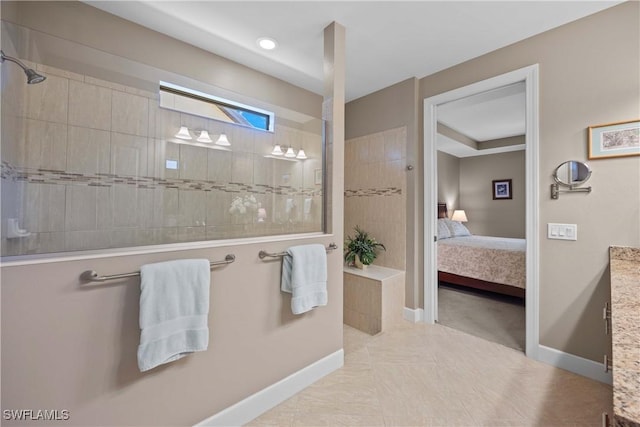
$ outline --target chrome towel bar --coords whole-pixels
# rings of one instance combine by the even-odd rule
[[[260,259],[263,259],[267,257],[272,258],[287,256],[288,254],[287,252],[271,253],[269,253],[263,250],[261,250],[258,255]],[[331,243],[326,247],[326,251],[329,252],[337,249],[338,247],[335,243]]]
[[[86,282],[102,282],[110,280],[125,278],[139,276],[140,272],[139,271],[128,273],[119,274],[103,276],[99,276],[96,271],[88,270],[83,272],[80,276],[80,280]],[[220,261],[210,261],[210,267],[229,264],[235,261],[235,254],[227,254],[224,260]]]

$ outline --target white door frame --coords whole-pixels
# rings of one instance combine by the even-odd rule
[[[539,335],[539,190],[539,122],[538,97],[538,63],[504,74],[424,99],[424,271],[424,323],[433,323],[437,322],[437,283],[437,245],[435,239],[437,235],[437,148],[436,144],[437,122],[437,106],[449,102],[507,85],[524,81],[526,89],[526,132],[525,136],[526,154],[526,294],[526,356],[538,359]]]

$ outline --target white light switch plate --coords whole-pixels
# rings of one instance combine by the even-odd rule
[[[569,240],[573,241],[577,240],[577,224],[566,224],[552,223],[548,223],[548,239]]]

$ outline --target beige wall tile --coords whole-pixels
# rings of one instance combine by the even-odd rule
[[[253,155],[245,153],[240,153],[232,152],[231,182],[251,184],[253,181],[253,162],[254,160]]]
[[[111,247],[111,231],[72,231],[65,233],[65,250],[70,251],[85,250],[105,248]]]
[[[83,186],[79,185],[68,185],[66,189],[65,231],[88,231],[97,229],[97,198],[96,187]]]
[[[206,207],[207,197],[205,192],[200,191],[178,190],[179,206],[178,227],[191,227],[193,226],[202,227],[206,226]]]
[[[179,190],[172,188],[165,188],[163,192],[162,203],[163,201],[163,227],[178,227],[179,207]]]
[[[139,222],[140,214],[139,193],[142,193],[138,189],[132,186],[121,185],[113,187],[113,198],[112,202],[113,216],[113,226],[116,228],[133,228],[140,225]]]
[[[148,176],[148,148],[149,142],[146,137],[137,136],[112,132],[111,135],[111,163],[110,172],[114,174],[126,176],[139,177]]]
[[[111,130],[112,106],[112,91],[109,89],[72,80],[69,83],[69,114],[68,121],[70,125],[80,126],[94,129]]]
[[[67,116],[70,111],[69,106],[70,85],[68,79],[52,75],[47,78],[46,84],[29,85],[29,89],[26,93],[26,109],[27,117],[31,119],[48,121],[59,123],[67,123]]]
[[[45,232],[64,231],[65,223],[65,186],[61,185],[30,183],[24,183],[24,208],[23,221],[20,226],[30,232]]]
[[[149,131],[149,99],[141,96],[116,91],[112,91],[112,118],[111,127],[112,131],[135,135],[147,136]]]
[[[72,126],[68,126],[67,172],[90,174],[110,172],[110,146],[111,134],[105,131]]]
[[[274,172],[277,160],[266,158],[261,154],[254,154],[253,169],[254,169],[253,178],[253,183],[256,184],[267,185],[271,186],[274,182]]]
[[[180,158],[179,168],[180,174],[180,178],[185,179],[202,180],[206,180],[208,171],[207,168],[207,157],[209,149],[200,147],[191,146],[184,144],[179,144]]]
[[[182,124],[181,114],[177,112],[159,107],[152,102],[150,108],[154,111],[149,115],[155,118],[155,137],[162,140],[173,139],[175,134],[178,132]]]
[[[25,143],[22,147],[26,152],[24,158],[25,161],[24,166],[30,168],[39,168],[64,171],[66,167],[67,147],[67,125],[65,124],[27,119],[25,129]]]
[[[214,150],[208,150],[208,167],[207,180],[222,183],[227,183],[231,181],[232,156],[232,152],[228,151]]]

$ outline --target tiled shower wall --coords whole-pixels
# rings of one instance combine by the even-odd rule
[[[28,86],[19,67],[2,67],[2,256],[136,246],[191,241],[321,231],[322,201],[321,193],[322,145],[319,129],[315,132],[277,124],[274,134],[159,108],[157,94],[38,64],[28,64],[48,77],[44,83]],[[173,137],[181,125],[208,130],[214,140],[223,131],[232,143],[229,151],[180,144]],[[304,149],[309,159],[295,162],[266,158],[275,143]],[[10,218],[18,219],[19,226],[32,234],[25,237],[7,239],[7,223]],[[245,205],[245,213],[232,209],[234,201]],[[258,208],[265,208],[266,219],[258,221]],[[177,160],[177,169],[167,168],[167,160]]]
[[[404,270],[406,263],[406,233],[406,142],[407,136],[406,127],[401,127],[345,141],[345,234],[353,237],[355,225],[368,232],[386,247],[386,251],[381,251],[373,264]]]

